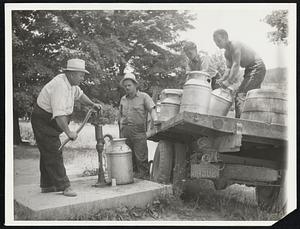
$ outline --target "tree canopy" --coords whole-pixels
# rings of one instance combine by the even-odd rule
[[[276,29],[275,31],[268,32],[268,37],[270,41],[276,44],[280,44],[282,43],[286,45],[288,44],[288,39],[287,41],[288,33],[288,10],[273,10],[271,14],[267,15],[263,20],[265,22]]]
[[[13,11],[13,72],[14,94],[14,107],[21,117],[30,110],[42,86],[56,75],[61,68],[65,66],[67,59],[76,57],[84,59],[91,74],[87,76],[85,83],[81,86],[87,95],[94,99],[116,106],[123,92],[119,84],[126,68],[130,66],[136,75],[142,89],[151,94],[155,85],[167,86],[181,77],[182,71],[180,67],[183,59],[179,52],[180,44],[178,37],[178,32],[193,28],[190,21],[196,18],[186,11],[164,10],[122,10],[104,11],[100,10],[90,11],[84,10],[80,11],[60,10],[58,11]]]

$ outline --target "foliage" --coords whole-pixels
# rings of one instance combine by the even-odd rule
[[[268,37],[270,41],[276,44],[278,44],[282,43],[286,45],[288,44],[287,35],[288,37],[288,10],[273,10],[271,14],[267,15],[263,20],[265,22],[276,29],[275,31],[272,31],[268,33]]]
[[[13,65],[14,99],[15,107],[20,112],[20,116],[29,111],[33,104],[41,87],[58,73],[61,67],[65,66],[67,59],[77,57],[86,60],[87,67],[91,74],[86,77],[85,83],[81,86],[85,93],[93,99],[97,99],[105,103],[117,106],[121,97],[124,92],[119,84],[126,67],[131,66],[139,81],[141,89],[151,94],[152,90],[150,85],[167,84],[174,81],[174,76],[179,74],[181,55],[177,53],[178,49],[178,37],[177,32],[192,28],[189,22],[195,18],[186,11],[162,10],[153,11],[149,10],[145,11],[139,10],[85,11],[58,10],[60,11],[13,11]]]
[[[211,61],[214,65],[215,68],[218,72],[220,76],[224,76],[223,75],[225,72],[227,68],[226,66],[226,62],[223,52],[220,51],[211,55]]]

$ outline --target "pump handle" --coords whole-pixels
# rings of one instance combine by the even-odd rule
[[[93,108],[91,108],[88,112],[84,119],[82,123],[76,131],[77,135],[79,133],[87,122],[93,112],[95,112],[95,109]],[[63,143],[61,145],[58,150],[60,152],[63,148],[63,147],[72,139],[68,138],[66,139],[65,139]]]

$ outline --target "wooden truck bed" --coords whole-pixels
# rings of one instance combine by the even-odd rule
[[[147,134],[149,140],[156,141],[163,140],[167,140],[175,142],[190,142],[204,136],[216,136],[229,135],[239,133],[241,133],[243,143],[254,143],[256,144],[285,146],[287,141],[287,127],[275,124],[270,124],[262,122],[225,117],[200,114],[189,112],[182,112],[167,121],[163,122],[158,128],[149,130]]]

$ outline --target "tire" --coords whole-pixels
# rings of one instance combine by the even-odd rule
[[[171,176],[173,164],[173,144],[170,142],[163,140],[160,140],[156,149],[153,161],[151,172],[151,180],[155,182],[162,183],[166,184],[171,182]]]
[[[187,178],[188,175],[187,162],[188,148],[186,144],[178,143],[174,143],[174,153],[173,162],[174,160],[172,174],[171,178],[173,186],[173,194],[176,196],[182,197],[184,194],[185,182]]]
[[[266,211],[271,212],[277,212],[284,211],[286,206],[287,198],[286,200],[285,189],[285,177],[283,176],[280,186],[257,186],[256,189],[256,197],[259,208]]]

